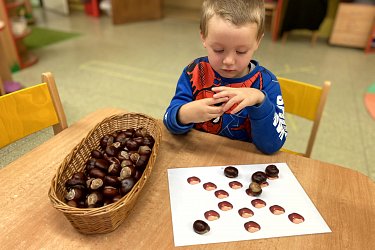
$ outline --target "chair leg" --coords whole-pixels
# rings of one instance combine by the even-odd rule
[[[289,32],[283,32],[282,39],[282,44],[285,44],[286,43]]]
[[[311,43],[312,47],[315,47],[318,37],[318,31],[313,31],[312,34]]]

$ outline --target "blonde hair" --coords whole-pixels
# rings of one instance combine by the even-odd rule
[[[258,27],[257,40],[260,40],[264,32],[265,11],[264,2],[263,0],[204,0],[202,7],[200,25],[200,29],[202,34],[204,38],[207,37],[208,31],[208,21],[215,15],[216,15],[230,22],[236,26],[241,26],[250,23],[255,23]]]

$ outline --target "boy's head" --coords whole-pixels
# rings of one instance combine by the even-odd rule
[[[264,32],[264,12],[265,12],[263,0],[205,0],[203,3],[201,21],[201,34],[202,42],[207,51],[209,61],[212,68],[223,77],[228,78],[239,78],[249,74],[249,64],[255,52],[258,48]]]
[[[203,39],[207,36],[208,32],[208,22],[213,16],[217,16],[229,22],[238,27],[251,23],[257,24],[258,29],[257,36],[257,40],[261,39],[264,33],[265,12],[264,1],[262,0],[204,0],[202,7],[201,15],[200,28]]]

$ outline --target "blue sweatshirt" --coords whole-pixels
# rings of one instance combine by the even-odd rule
[[[175,95],[166,111],[163,121],[168,130],[174,134],[181,134],[186,133],[193,128],[202,131],[227,137],[233,139],[250,142],[254,144],[260,151],[267,154],[271,154],[279,150],[283,145],[286,139],[287,133],[284,114],[284,105],[279,84],[276,77],[270,71],[259,65],[257,61],[252,60],[249,67],[253,64],[254,69],[248,74],[240,78],[224,78],[212,69],[207,57],[203,57],[195,60],[183,70],[183,72],[178,81]],[[212,97],[214,93],[211,88],[215,86],[223,86],[239,88],[256,88],[262,91],[265,95],[265,99],[261,104],[247,107],[235,114],[230,114],[231,108],[220,117],[201,123],[182,125],[176,117],[181,106],[192,101]]]

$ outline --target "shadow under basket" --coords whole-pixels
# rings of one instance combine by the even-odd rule
[[[58,168],[56,173],[52,180],[48,195],[53,205],[57,210],[62,212],[76,230],[84,234],[88,234],[107,233],[115,230],[126,218],[134,206],[141,191],[152,171],[156,158],[161,140],[161,128],[157,120],[144,114],[136,113],[123,113],[105,118],[102,122],[98,123],[88,134],[64,159],[62,163]],[[131,128],[139,128],[141,127],[146,128],[149,134],[154,138],[155,142],[147,165],[141,177],[134,186],[131,191],[124,196],[119,201],[97,208],[77,208],[69,206],[64,202],[65,190],[65,182],[76,172],[84,170],[86,161],[90,158],[91,150],[99,148],[100,141],[103,136],[114,132],[118,130],[123,130]]]

